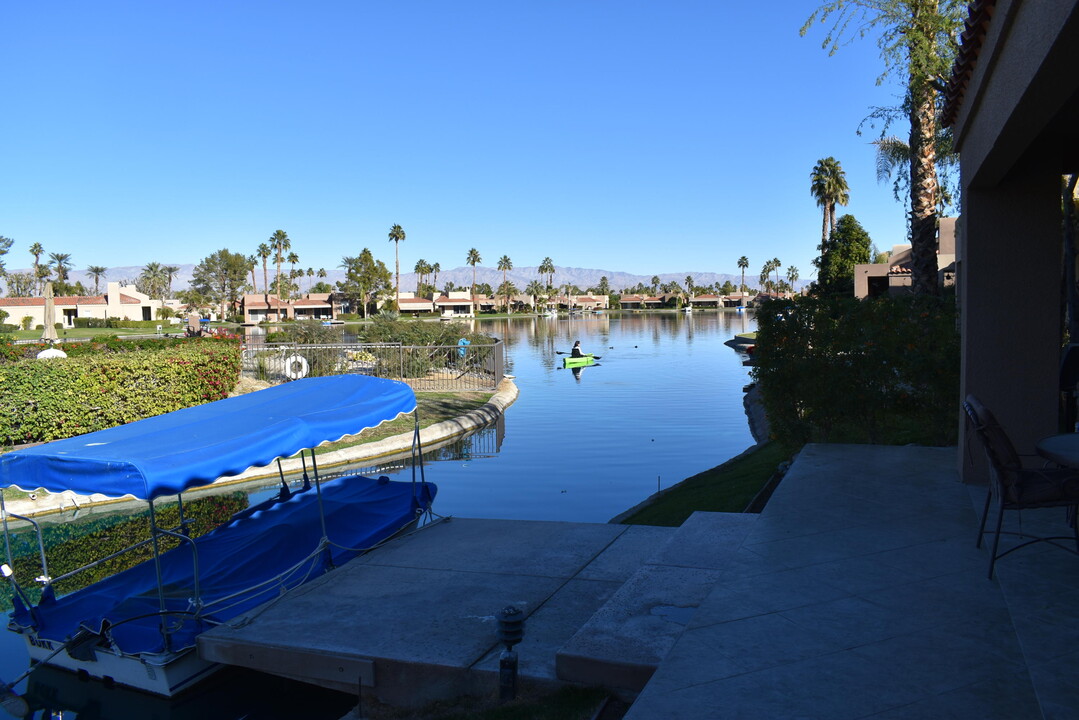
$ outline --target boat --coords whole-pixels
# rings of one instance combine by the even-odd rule
[[[149,537],[135,545],[58,577],[51,577],[38,523],[8,511],[0,490],[0,506],[8,561],[1,569],[15,596],[8,628],[24,637],[31,660],[159,695],[177,696],[220,667],[199,657],[195,646],[199,634],[220,624],[242,622],[266,602],[325,573],[429,517],[436,487],[424,480],[422,464],[414,460],[411,482],[350,475],[324,480],[319,475],[314,448],[415,411],[415,394],[405,383],[354,374],[300,380],[0,456],[0,485],[133,498],[147,502],[150,522]],[[283,485],[278,495],[239,512],[211,532],[191,540],[184,530],[182,493],[277,461]],[[152,546],[152,558],[66,595],[57,594],[56,584],[140,546]],[[37,530],[41,575],[36,578],[15,577],[11,541],[11,519],[29,521]],[[174,496],[179,500],[180,527],[164,528],[156,523],[155,502]],[[279,459],[299,453],[303,461],[303,486],[294,491],[285,482]],[[33,583],[41,584],[41,598],[35,605],[26,590]],[[418,419],[413,442],[414,459],[419,455]],[[178,545],[165,552],[158,547],[169,539]]]
[[[585,354],[585,355],[578,357],[567,356],[563,358],[563,368],[583,367],[593,365],[595,361],[595,357],[591,354]]]
[[[690,306],[686,306],[681,309],[681,313],[688,314],[692,314],[692,309]]]

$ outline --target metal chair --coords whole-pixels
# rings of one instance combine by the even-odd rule
[[[1048,468],[1032,469],[1023,467],[1020,457],[1009,438],[993,414],[974,395],[968,395],[963,405],[967,418],[983,445],[989,465],[989,488],[981,520],[976,547],[981,547],[992,498],[997,498],[998,511],[988,575],[992,580],[996,561],[1014,551],[1038,542],[1046,542],[1079,556],[1079,527],[1076,523],[1076,510],[1079,505],[1079,471],[1072,469]],[[1001,532],[1004,510],[1022,510],[1048,507],[1068,507],[1068,521],[1074,531],[1071,536],[1038,537],[1023,532],[1021,522],[1018,532]],[[1027,540],[1002,552],[998,549],[1001,534],[1014,535]],[[1069,541],[1075,544],[1074,548],[1060,544],[1056,541]]]

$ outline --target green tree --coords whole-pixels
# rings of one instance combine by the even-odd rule
[[[340,266],[345,269],[345,279],[336,283],[338,291],[345,295],[352,306],[361,306],[364,319],[368,318],[368,304],[372,299],[386,294],[390,287],[391,276],[389,270],[382,261],[374,259],[373,255],[368,248],[364,248],[359,256],[342,258]]]
[[[472,300],[475,304],[476,294],[476,265],[483,261],[477,249],[471,247],[466,257],[466,263],[472,266],[473,270],[473,278],[471,290]]]
[[[937,282],[937,205],[940,195],[937,168],[937,150],[942,102],[938,89],[940,78],[947,76],[953,63],[966,6],[962,0],[832,0],[820,6],[808,19],[801,29],[803,36],[815,22],[832,23],[822,45],[832,54],[853,38],[875,33],[884,69],[878,82],[895,72],[902,73],[905,89],[902,107],[909,122],[910,231],[912,263],[912,289],[916,294],[935,295],[939,293]]]
[[[40,263],[40,258],[44,253],[43,247],[40,243],[36,242],[30,246],[29,251],[34,258],[33,267],[33,275],[35,282],[39,288],[41,287],[40,282],[42,278],[42,267]],[[40,294],[40,290],[37,290],[38,294]]]
[[[741,271],[741,292],[745,292],[746,288],[745,283],[745,271],[749,266],[749,262],[747,257],[743,255],[738,259],[737,264]]]
[[[503,282],[500,288],[508,288],[510,284],[507,279],[507,274],[509,270],[513,269],[513,265],[512,261],[508,255],[504,255],[498,260],[497,269],[503,272]],[[510,311],[509,304],[510,299],[508,293],[500,293],[505,295],[505,304],[507,311]]]
[[[847,205],[849,201],[849,189],[840,162],[833,157],[829,157],[819,160],[811,172],[811,194],[816,200],[818,207],[822,207],[822,247],[826,242],[836,223],[836,205]]]
[[[94,294],[96,295],[100,293],[99,287],[101,278],[107,276],[108,267],[93,265],[87,267],[87,272],[94,280]]]
[[[537,280],[531,280],[525,288],[525,293],[533,298],[533,308],[538,310],[539,302],[539,298],[544,295],[545,289],[544,284]]]
[[[393,224],[388,234],[389,241],[394,242],[395,246],[395,289],[396,293],[394,301],[396,305],[400,297],[400,280],[399,257],[399,243],[406,239],[406,235],[402,228],[399,224]]]
[[[778,258],[775,258],[771,261],[772,269],[776,274],[776,287],[779,283],[779,273],[778,271],[782,268],[782,264]]]
[[[273,254],[273,250],[269,244],[265,243],[261,243],[258,247],[256,253],[257,257],[261,260],[264,278],[263,293],[268,295],[268,289],[269,285],[268,280],[268,260]]]
[[[518,289],[512,281],[505,280],[499,287],[497,293],[505,298],[505,306],[508,312],[513,312],[510,303],[511,298],[519,293]]]
[[[289,276],[290,280],[296,277],[295,265],[299,262],[300,258],[296,252],[290,252],[287,257],[287,261],[289,262],[290,266]],[[287,299],[292,299],[291,288]]]
[[[602,295],[609,295],[611,290],[607,276],[601,276],[597,289],[598,293]]]
[[[30,297],[34,295],[36,286],[36,281],[34,277],[31,273],[11,273],[7,275],[7,293],[8,297]]]
[[[3,276],[7,274],[4,260],[4,256],[8,253],[14,241],[14,240],[0,235],[0,276]]]
[[[181,269],[177,266],[171,265],[166,265],[161,268],[165,276],[166,289],[165,287],[166,297],[172,297],[172,284]],[[251,264],[251,258],[247,260],[253,269],[253,264]]]
[[[219,318],[227,317],[226,306],[237,304],[246,281],[248,269],[247,259],[243,254],[231,252],[227,249],[222,249],[199,261],[193,272],[191,288],[208,303],[219,305]]]
[[[854,288],[854,265],[869,263],[871,240],[869,234],[852,215],[847,214],[840,217],[836,227],[829,238],[826,247],[814,262],[818,270],[818,277],[815,290],[816,295],[839,294],[850,295]]]
[[[538,267],[540,274],[546,276],[546,287],[549,289],[553,288],[553,277],[556,271],[555,267],[551,258],[546,256]]]
[[[433,274],[433,279],[431,285],[437,288],[438,280],[438,275],[441,270],[440,263],[436,262],[429,267],[429,272]]]
[[[431,267],[426,260],[421,258],[421,259],[417,261],[414,267],[414,272],[417,276],[416,295],[420,297],[421,290],[421,286],[425,284],[425,279],[431,271]]]
[[[281,268],[286,252],[291,249],[291,242],[286,232],[279,229],[269,239],[269,243],[276,260],[277,274],[276,282],[277,312],[277,319],[281,320],[281,311],[280,304],[282,299],[281,288],[281,281],[282,279]]]
[[[799,278],[799,271],[797,267],[793,266],[788,266],[786,276],[790,288],[792,292],[794,291],[795,283]]]
[[[67,253],[49,253],[50,260],[49,265],[56,273],[57,279],[54,283],[54,291],[57,296],[72,295],[73,288],[68,282],[69,273],[72,267],[71,255]]]
[[[136,279],[136,289],[149,297],[157,299],[163,299],[165,293],[167,282],[167,276],[161,263],[155,262],[150,262],[145,265]]]

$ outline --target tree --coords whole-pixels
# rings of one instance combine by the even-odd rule
[[[799,272],[797,267],[793,266],[788,266],[786,274],[786,277],[792,292],[794,291],[795,283],[799,278]]]
[[[497,293],[505,298],[505,305],[508,312],[513,312],[510,303],[511,297],[516,295],[520,292],[512,281],[505,280],[499,287]]]
[[[299,261],[299,255],[295,252],[290,252],[287,257],[287,261],[289,262],[290,266],[290,271],[289,276],[290,280],[296,276],[295,271],[295,266]],[[288,299],[292,300],[291,299],[291,286]]]
[[[822,207],[822,247],[826,242],[828,237],[835,225],[835,208],[837,204],[846,206],[849,201],[849,190],[844,173],[838,160],[831,156],[818,161],[811,173],[811,194],[816,200],[818,207]]]
[[[259,259],[257,254],[253,255],[245,256],[248,263],[252,281],[251,285],[252,289],[252,293],[257,293],[258,286],[257,285],[255,272],[258,264]]]
[[[652,295],[658,292],[661,282],[659,276],[652,276],[650,283]]]
[[[70,270],[72,267],[71,255],[67,253],[50,253],[50,259],[49,266],[55,270],[57,279],[54,283],[54,289],[57,295],[59,296],[72,294],[73,288],[67,282]]]
[[[416,295],[419,296],[421,292],[421,288],[428,273],[430,273],[431,267],[422,257],[414,266],[414,272],[417,277]]]
[[[396,292],[395,299],[395,306],[400,297],[400,281],[399,258],[399,243],[406,239],[406,235],[402,228],[399,224],[393,224],[388,234],[389,241],[394,242],[395,246],[395,288]]]
[[[503,272],[503,282],[501,288],[508,288],[509,284],[507,278],[507,272],[513,268],[512,261],[508,255],[504,255],[498,260],[497,269]],[[509,294],[505,293],[507,311],[509,311]]]
[[[738,259],[737,264],[741,271],[741,292],[744,293],[746,289],[745,282],[745,271],[749,266],[749,262],[747,257],[743,255]]]
[[[4,276],[7,274],[5,264],[3,258],[9,251],[14,241],[14,240],[0,235],[0,276]]]
[[[285,254],[291,247],[291,242],[285,231],[278,229],[269,239],[269,243],[275,257],[277,269],[276,287],[277,307],[276,319],[281,320],[281,308],[280,304],[282,299],[281,288],[281,268]]]
[[[539,299],[545,291],[545,287],[539,280],[531,280],[525,288],[525,293],[533,298],[533,308],[538,310]]]
[[[854,265],[869,263],[871,240],[869,234],[851,214],[840,217],[835,229],[829,238],[826,247],[814,262],[818,270],[818,277],[814,291],[817,294],[852,294],[854,287]]]
[[[939,92],[940,82],[950,71],[957,50],[957,39],[967,5],[961,0],[832,0],[817,9],[801,28],[803,36],[817,20],[833,23],[822,44],[833,54],[850,39],[879,31],[877,44],[885,67],[877,82],[894,72],[902,72],[905,86],[902,108],[909,121],[910,230],[912,265],[912,290],[918,294],[934,295],[939,293],[937,282],[937,203],[940,196],[937,168],[937,138],[940,131],[941,98]]]
[[[369,248],[364,248],[359,256],[342,258],[341,267],[345,269],[345,280],[337,282],[337,289],[348,298],[351,305],[362,307],[363,318],[368,318],[367,307],[370,300],[389,290],[391,277],[388,269],[382,261],[375,260]]]
[[[180,269],[178,266],[166,265],[161,269],[165,276],[166,288],[166,297],[172,297],[172,282],[178,274]],[[249,265],[253,268],[252,260],[251,258],[247,258]]]
[[[220,311],[219,317],[223,318],[227,316],[226,309],[227,305],[238,303],[243,288],[245,284],[248,271],[247,259],[243,254],[231,252],[227,249],[222,249],[203,259],[194,268],[191,285],[192,290],[211,304],[218,304]]]
[[[87,267],[87,272],[94,280],[94,293],[95,295],[99,294],[100,279],[107,275],[108,267],[92,265]]]
[[[138,291],[152,298],[160,299],[165,295],[166,279],[166,275],[161,264],[157,262],[150,262],[145,265],[136,280],[136,287]],[[245,279],[246,277],[246,265],[245,267]]]
[[[545,257],[539,266],[538,269],[541,275],[547,276],[546,286],[548,289],[553,288],[553,277],[556,271],[552,259],[549,257]]]
[[[477,249],[471,247],[466,257],[466,263],[472,266],[473,270],[473,279],[471,291],[473,304],[475,303],[476,295],[476,265],[483,261]]]
[[[264,279],[263,292],[264,294],[268,294],[268,289],[269,285],[268,280],[268,267],[267,269],[268,259],[273,255],[273,250],[269,244],[265,243],[261,243],[258,247],[256,253],[257,257],[261,259]]]
[[[695,290],[694,279],[691,275],[686,275],[685,280],[686,285],[685,288],[688,296],[692,296],[695,294]]]
[[[610,288],[609,281],[607,276],[601,276],[597,289],[598,293],[602,295],[610,295]]]
[[[437,262],[430,266],[429,270],[433,275],[433,280],[431,284],[437,288],[438,280],[438,275],[441,270],[440,263]]]
[[[35,283],[39,283],[42,276],[40,261],[40,257],[45,253],[43,247],[40,243],[36,242],[30,246],[29,251],[34,258],[33,267],[33,275]]]
[[[782,267],[780,260],[778,258],[774,258],[771,262],[773,271],[777,272],[776,273],[776,284],[778,287],[779,279],[779,271]]]
[[[11,273],[7,275],[7,285],[8,297],[30,297],[34,295],[36,286],[36,278],[30,273]]]

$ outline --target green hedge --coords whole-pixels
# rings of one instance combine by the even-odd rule
[[[73,319],[75,328],[114,328],[137,329],[156,329],[157,325],[170,326],[167,320],[158,319],[156,320],[128,320],[114,317],[102,318],[90,318],[78,317]]]
[[[860,301],[849,297],[805,298],[766,301],[757,312],[758,331],[753,375],[761,384],[762,397],[774,437],[790,446],[807,441],[945,445],[956,442],[959,397],[959,345],[954,300],[908,296]]]
[[[225,397],[238,381],[240,370],[240,349],[237,342],[220,341],[183,343],[165,350],[137,350],[115,354],[92,353],[55,360],[28,360],[0,365],[0,385],[5,389],[0,398],[0,443],[6,445],[46,441],[82,434]]]

